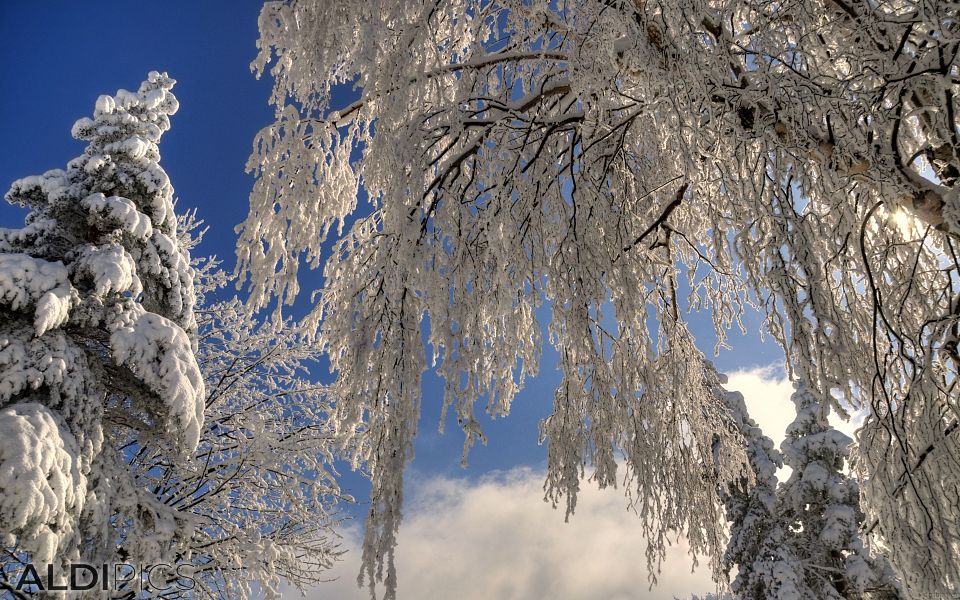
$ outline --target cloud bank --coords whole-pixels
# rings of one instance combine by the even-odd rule
[[[645,556],[646,544],[638,517],[629,511],[622,490],[598,490],[594,485],[584,484],[575,515],[565,524],[562,510],[555,510],[542,500],[543,471],[520,467],[478,479],[411,476],[404,520],[400,530],[397,557],[400,600],[668,600],[715,590],[706,565],[691,572],[692,564],[682,539],[669,550],[657,586],[650,590]],[[751,415],[777,444],[795,413],[789,398],[794,388],[775,368],[760,368],[730,373],[728,387],[743,392]],[[328,576],[337,580],[325,583],[307,592],[308,600],[368,600],[368,592],[356,586],[360,555],[360,528],[349,528],[343,532],[348,555]],[[292,590],[284,595],[284,600],[301,597]],[[842,428],[849,433],[854,426],[843,423]]]
[[[739,391],[743,394],[749,413],[766,435],[779,445],[785,435],[785,429],[795,417],[794,406],[790,399],[793,389],[792,384],[777,366],[770,366],[736,371],[728,374],[728,389]],[[829,419],[832,426],[851,437],[862,422],[864,413],[854,414],[847,422],[831,412]]]
[[[397,556],[399,600],[632,600],[639,598],[663,600],[714,590],[706,567],[691,574],[692,564],[683,541],[669,549],[658,585],[649,592],[645,556],[646,545],[637,516],[629,512],[622,490],[599,490],[585,483],[574,516],[565,524],[563,513],[542,500],[543,473],[523,466],[474,481],[436,477],[413,481],[414,493],[401,526]],[[356,588],[356,576],[359,571],[359,531],[347,530],[344,542],[351,552],[329,575],[340,579],[321,585],[307,593],[310,600],[368,600],[368,591]],[[283,598],[296,598],[296,592],[288,592]]]

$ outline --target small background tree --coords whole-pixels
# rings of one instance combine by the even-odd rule
[[[252,316],[239,298],[215,299],[221,288],[231,281],[214,257],[197,260],[197,281],[198,360],[206,383],[205,424],[195,456],[189,461],[171,464],[163,447],[139,443],[133,435],[128,442],[138,449],[128,462],[139,486],[151,490],[158,500],[188,516],[193,526],[178,561],[193,565],[197,588],[184,596],[219,598],[279,597],[282,580],[303,591],[319,582],[340,554],[333,530],[338,500],[353,500],[340,494],[333,465],[330,397],[326,387],[310,377],[308,367],[320,358],[317,349],[304,342],[302,331],[290,321],[279,323]],[[192,249],[202,236],[190,237],[200,224],[190,213],[183,220],[181,244]]]
[[[779,515],[779,501],[776,470],[783,465],[783,458],[771,439],[764,435],[759,426],[749,416],[742,394],[735,392],[721,392],[725,404],[730,408],[736,426],[743,437],[749,464],[749,473],[722,493],[725,503],[727,518],[731,523],[730,536],[723,560],[724,569],[728,575],[736,568],[737,574],[730,584],[736,600],[765,600],[772,598],[787,600],[813,600],[809,594],[805,595],[801,568],[790,539],[791,533]]]
[[[801,381],[796,384],[791,398],[796,408],[796,418],[786,429],[786,437],[781,446],[785,464],[793,470],[790,477],[779,489],[778,517],[790,530],[790,541],[801,565],[805,585],[811,599],[840,599],[851,598],[896,599],[901,597],[900,586],[886,559],[872,557],[864,543],[863,523],[864,515],[860,507],[859,485],[846,468],[853,440],[828,423],[829,406],[810,386]]]
[[[828,420],[829,406],[805,382],[797,382],[791,398],[796,408],[796,418],[788,427],[779,452],[747,413],[743,398],[739,393],[726,393],[724,397],[746,442],[753,481],[746,479],[728,489],[725,500],[731,531],[723,566],[727,572],[738,571],[731,585],[736,600],[835,600],[848,599],[895,600],[903,597],[900,584],[886,560],[872,556],[864,543],[863,518],[857,481],[844,471],[852,439],[830,426]],[[792,469],[789,479],[778,486],[776,472],[784,464]]]

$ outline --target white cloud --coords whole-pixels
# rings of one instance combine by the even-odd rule
[[[784,437],[786,428],[795,416],[793,403],[789,400],[794,388],[791,383],[776,367],[769,366],[737,371],[728,374],[727,388],[742,393],[749,413],[766,435],[778,445]]]
[[[397,559],[400,600],[608,600],[689,598],[692,593],[703,594],[714,589],[705,565],[691,575],[691,562],[683,539],[669,550],[657,586],[649,592],[645,556],[646,544],[638,517],[629,511],[622,490],[598,490],[592,484],[585,484],[574,516],[564,524],[563,512],[542,501],[543,474],[526,468],[518,468],[475,481],[442,477],[413,477],[408,489],[409,498],[399,536]],[[771,367],[731,372],[728,387],[742,392],[751,415],[778,445],[786,427],[794,418],[791,383],[775,369]],[[359,526],[342,531],[348,555],[328,576],[337,580],[322,584],[307,593],[308,600],[368,600],[369,594],[355,585],[359,566]],[[834,421],[850,434],[854,425]],[[300,598],[293,590],[284,599]]]
[[[754,419],[764,432],[778,447],[784,438],[786,428],[795,417],[795,409],[790,397],[793,392],[792,384],[777,366],[771,366],[735,371],[729,374],[727,388],[741,392],[744,396],[749,414]],[[851,420],[845,420],[831,412],[829,419],[832,426],[851,437],[862,422],[864,413],[853,414]]]
[[[714,590],[706,565],[691,574],[692,563],[683,540],[669,549],[657,587],[649,592],[645,560],[646,545],[638,517],[629,511],[622,490],[599,490],[585,483],[574,516],[565,524],[562,511],[542,501],[543,474],[526,468],[518,468],[474,482],[437,476],[413,482],[413,492],[399,536],[397,559],[400,600],[612,600],[689,598],[691,593],[703,593]],[[356,576],[359,570],[358,530],[347,530],[344,542],[351,552],[329,575],[340,580],[322,584],[306,595],[311,600],[368,600],[367,591],[356,588]],[[285,598],[298,598],[297,592],[288,592]]]

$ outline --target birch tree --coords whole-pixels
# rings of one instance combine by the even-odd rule
[[[432,365],[448,382],[442,405],[455,413],[469,445],[484,438],[474,408],[503,415],[528,375],[536,372],[543,342],[559,348],[563,380],[542,433],[548,447],[547,497],[572,509],[585,463],[600,486],[613,483],[617,449],[626,457],[626,478],[653,542],[649,558],[656,564],[667,531],[685,530],[695,552],[721,553],[717,497],[694,465],[708,465],[713,432],[732,458],[714,477],[734,481],[737,440],[719,403],[685,318],[690,309],[710,313],[720,345],[749,302],[765,313],[765,329],[782,346],[793,374],[826,391],[821,399],[835,411],[869,409],[855,455],[869,532],[883,540],[911,595],[944,595],[960,587],[957,438],[958,240],[960,221],[958,137],[958,6],[950,2],[647,0],[366,2],[288,0],[264,5],[255,71],[273,76],[276,121],[258,134],[248,167],[258,176],[238,245],[240,267],[249,277],[253,306],[294,301],[299,264],[325,269],[313,316],[316,338],[337,373],[335,419],[342,445],[372,474],[374,501],[363,552],[366,574],[395,586],[391,555],[400,513],[402,474],[418,424],[421,373]],[[546,341],[534,315],[547,302],[550,316]],[[429,314],[428,347],[419,334]]]
[[[131,434],[118,445],[128,449],[128,464],[138,488],[149,490],[156,500],[180,513],[187,525],[179,534],[184,542],[166,558],[171,565],[187,565],[185,572],[193,574],[193,587],[167,591],[165,597],[226,599],[279,598],[283,581],[303,592],[321,581],[340,554],[335,529],[339,501],[353,500],[340,493],[334,470],[327,389],[308,371],[308,365],[320,359],[318,351],[306,342],[294,322],[279,323],[248,313],[239,298],[217,299],[231,279],[214,257],[195,259],[198,345],[197,359],[206,384],[205,424],[193,459],[173,464],[164,448]],[[193,211],[181,217],[180,245],[193,249],[205,231]],[[137,542],[132,539],[123,551],[137,553]]]

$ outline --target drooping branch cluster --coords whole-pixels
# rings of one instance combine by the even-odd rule
[[[320,267],[326,237],[338,235],[317,299],[316,338],[337,373],[335,418],[342,443],[374,476],[374,506],[364,552],[371,575],[383,565],[399,521],[400,475],[418,422],[421,372],[429,365],[419,330],[429,315],[429,352],[448,384],[444,405],[454,409],[469,442],[482,438],[474,406],[502,415],[541,355],[537,308],[550,307],[549,342],[560,350],[563,381],[543,434],[549,445],[548,495],[575,499],[579,469],[591,462],[601,483],[611,483],[615,450],[623,451],[644,514],[661,520],[655,544],[670,527],[713,532],[693,548],[716,551],[717,528],[706,523],[718,499],[692,476],[721,414],[683,317],[689,308],[710,312],[719,341],[739,318],[748,295],[765,310],[767,330],[781,343],[797,375],[828,391],[823,398],[840,410],[870,406],[872,415],[860,439],[859,463],[872,478],[862,491],[877,533],[916,558],[893,559],[920,595],[956,588],[957,508],[946,499],[957,478],[957,430],[958,237],[958,8],[947,2],[758,1],[732,0],[535,2],[470,0],[353,3],[293,1],[268,3],[261,14],[259,73],[273,60],[277,121],[258,135],[249,167],[259,176],[237,250],[257,306],[296,297],[298,262]],[[341,102],[344,85],[354,85],[354,97]]]

